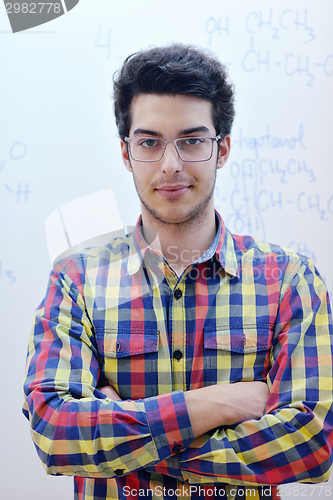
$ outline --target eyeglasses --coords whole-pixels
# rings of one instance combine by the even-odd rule
[[[201,162],[210,160],[213,153],[213,144],[221,139],[220,135],[213,138],[209,137],[198,137],[190,136],[185,138],[173,139],[165,139],[154,137],[125,137],[124,141],[128,144],[130,157],[135,161],[142,162],[156,162],[162,159],[168,142],[173,142],[176,148],[179,157],[182,161],[195,162]]]

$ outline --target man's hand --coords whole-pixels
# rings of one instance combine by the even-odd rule
[[[269,393],[267,384],[263,382],[256,381],[252,382],[241,382],[229,384],[224,384],[214,385],[191,391],[185,392],[185,398],[195,438],[210,430],[220,426],[230,426],[249,419],[259,419],[265,413],[265,408]]]
[[[259,419],[265,413],[265,408],[269,393],[267,383],[255,381],[253,382],[241,382],[230,384],[219,384],[185,392],[185,399],[195,438],[201,436],[210,430],[220,426],[229,426],[250,419]],[[98,389],[110,399],[114,401],[121,401],[121,398],[111,386],[105,386]]]
[[[109,386],[104,386],[100,388],[99,387],[99,391],[106,395],[107,397],[108,398],[115,401],[121,401],[121,399],[120,397],[112,387],[108,385]]]

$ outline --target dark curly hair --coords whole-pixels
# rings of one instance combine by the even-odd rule
[[[128,136],[130,127],[130,108],[132,100],[136,95],[150,93],[175,95],[179,94],[196,96],[212,101],[212,117],[217,136],[220,133],[222,138],[230,132],[235,114],[234,103],[234,91],[233,86],[228,80],[226,68],[215,58],[209,54],[192,46],[180,44],[173,44],[165,47],[158,47],[138,52],[127,57],[119,74],[114,76],[114,110],[120,139]]]

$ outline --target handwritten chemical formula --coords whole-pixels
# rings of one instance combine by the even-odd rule
[[[254,232],[259,234],[259,238],[266,240],[266,232],[263,214],[269,210],[278,210],[287,212],[291,210],[300,214],[312,214],[320,221],[330,221],[333,217],[333,193],[325,196],[312,188],[314,177],[313,171],[307,168],[305,160],[299,161],[292,159],[286,162],[287,168],[279,168],[279,162],[271,159],[264,159],[258,160],[246,158],[238,162],[233,160],[229,167],[233,185],[228,187],[228,198],[222,197],[218,187],[216,191],[216,197],[217,209],[221,201],[226,201],[231,211],[226,224],[234,232],[243,234],[245,230],[250,234]],[[302,187],[291,195],[283,190],[283,184],[287,184],[291,178],[296,175],[305,177],[305,183],[300,184]],[[265,185],[266,178],[264,174],[269,172],[275,176],[276,182]],[[308,190],[304,190],[304,185],[308,186]],[[272,175],[267,178],[271,181]],[[262,170],[264,165],[267,170]]]
[[[251,36],[250,47],[244,54],[241,65],[243,70],[247,72],[262,71],[270,72],[275,68],[279,68],[285,76],[290,77],[298,76],[303,78],[305,84],[311,87],[315,85],[316,70],[321,71],[323,75],[328,77],[333,75],[333,54],[324,54],[319,61],[315,60],[311,56],[301,53],[294,53],[290,52],[283,54],[275,55],[269,50],[257,50],[254,46],[254,37]]]
[[[333,52],[320,50],[314,54],[313,47],[317,45],[319,37],[317,29],[312,22],[308,10],[287,9],[281,10],[269,8],[265,10],[251,11],[245,14],[243,20],[239,19],[231,21],[228,16],[222,17],[211,16],[206,19],[204,27],[205,32],[208,37],[206,44],[212,51],[222,49],[228,38],[232,39],[242,29],[244,43],[243,52],[238,58],[225,63],[237,67],[247,73],[258,72],[275,73],[277,77],[284,76],[290,78],[296,77],[307,86],[313,87],[318,76],[325,77],[333,77]]]
[[[278,12],[270,8],[265,11],[261,10],[247,12],[244,21],[244,27],[246,32],[252,35],[258,35],[267,34],[272,40],[278,40],[284,37],[288,33],[292,33],[293,36],[297,36],[303,44],[313,42],[316,38],[315,32],[313,27],[308,24],[308,13],[307,9],[300,10],[286,9]],[[225,34],[230,35],[230,21],[229,17],[212,17],[208,18],[205,24],[205,30],[208,36]]]
[[[6,159],[0,159],[0,181],[1,179],[1,173],[8,169],[14,171],[15,163],[22,161],[26,156],[28,151],[27,147],[22,141],[17,141],[12,144],[10,148]],[[30,193],[29,187],[29,183],[26,181],[12,181],[10,182],[0,182],[0,187],[8,194],[10,199],[18,203],[28,202]]]
[[[265,242],[267,233],[266,225],[275,211],[281,214],[292,214],[298,217],[312,217],[313,223],[324,222],[331,222],[333,218],[333,189],[323,192],[318,188],[316,171],[307,156],[306,132],[304,123],[300,123],[294,135],[282,136],[274,133],[268,125],[263,128],[263,133],[257,136],[248,134],[239,126],[232,138],[232,144],[233,158],[229,159],[228,173],[229,177],[228,188],[220,191],[218,184],[215,191],[216,208],[228,212],[227,225],[232,232],[254,234]]]

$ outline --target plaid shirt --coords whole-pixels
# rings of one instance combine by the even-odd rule
[[[75,475],[75,499],[82,500],[153,498],[235,498],[268,499],[270,491],[260,485],[275,485],[293,481],[318,482],[327,480],[330,471],[333,436],[332,388],[332,319],[327,291],[320,276],[310,260],[287,249],[257,241],[249,236],[231,236],[218,215],[219,228],[212,246],[199,261],[191,265],[178,277],[159,252],[150,248],[142,237],[139,222],[132,235],[114,240],[105,247],[89,249],[57,264],[51,274],[46,297],[36,312],[33,333],[30,340],[25,385],[26,400],[23,411],[30,420],[33,440],[48,474]],[[220,427],[194,440],[183,392],[213,384],[255,380],[267,382],[270,391],[265,414],[260,420],[247,420],[230,427]],[[123,401],[111,401],[97,389],[108,384],[118,392]],[[272,491],[273,498],[279,494],[275,486]]]

